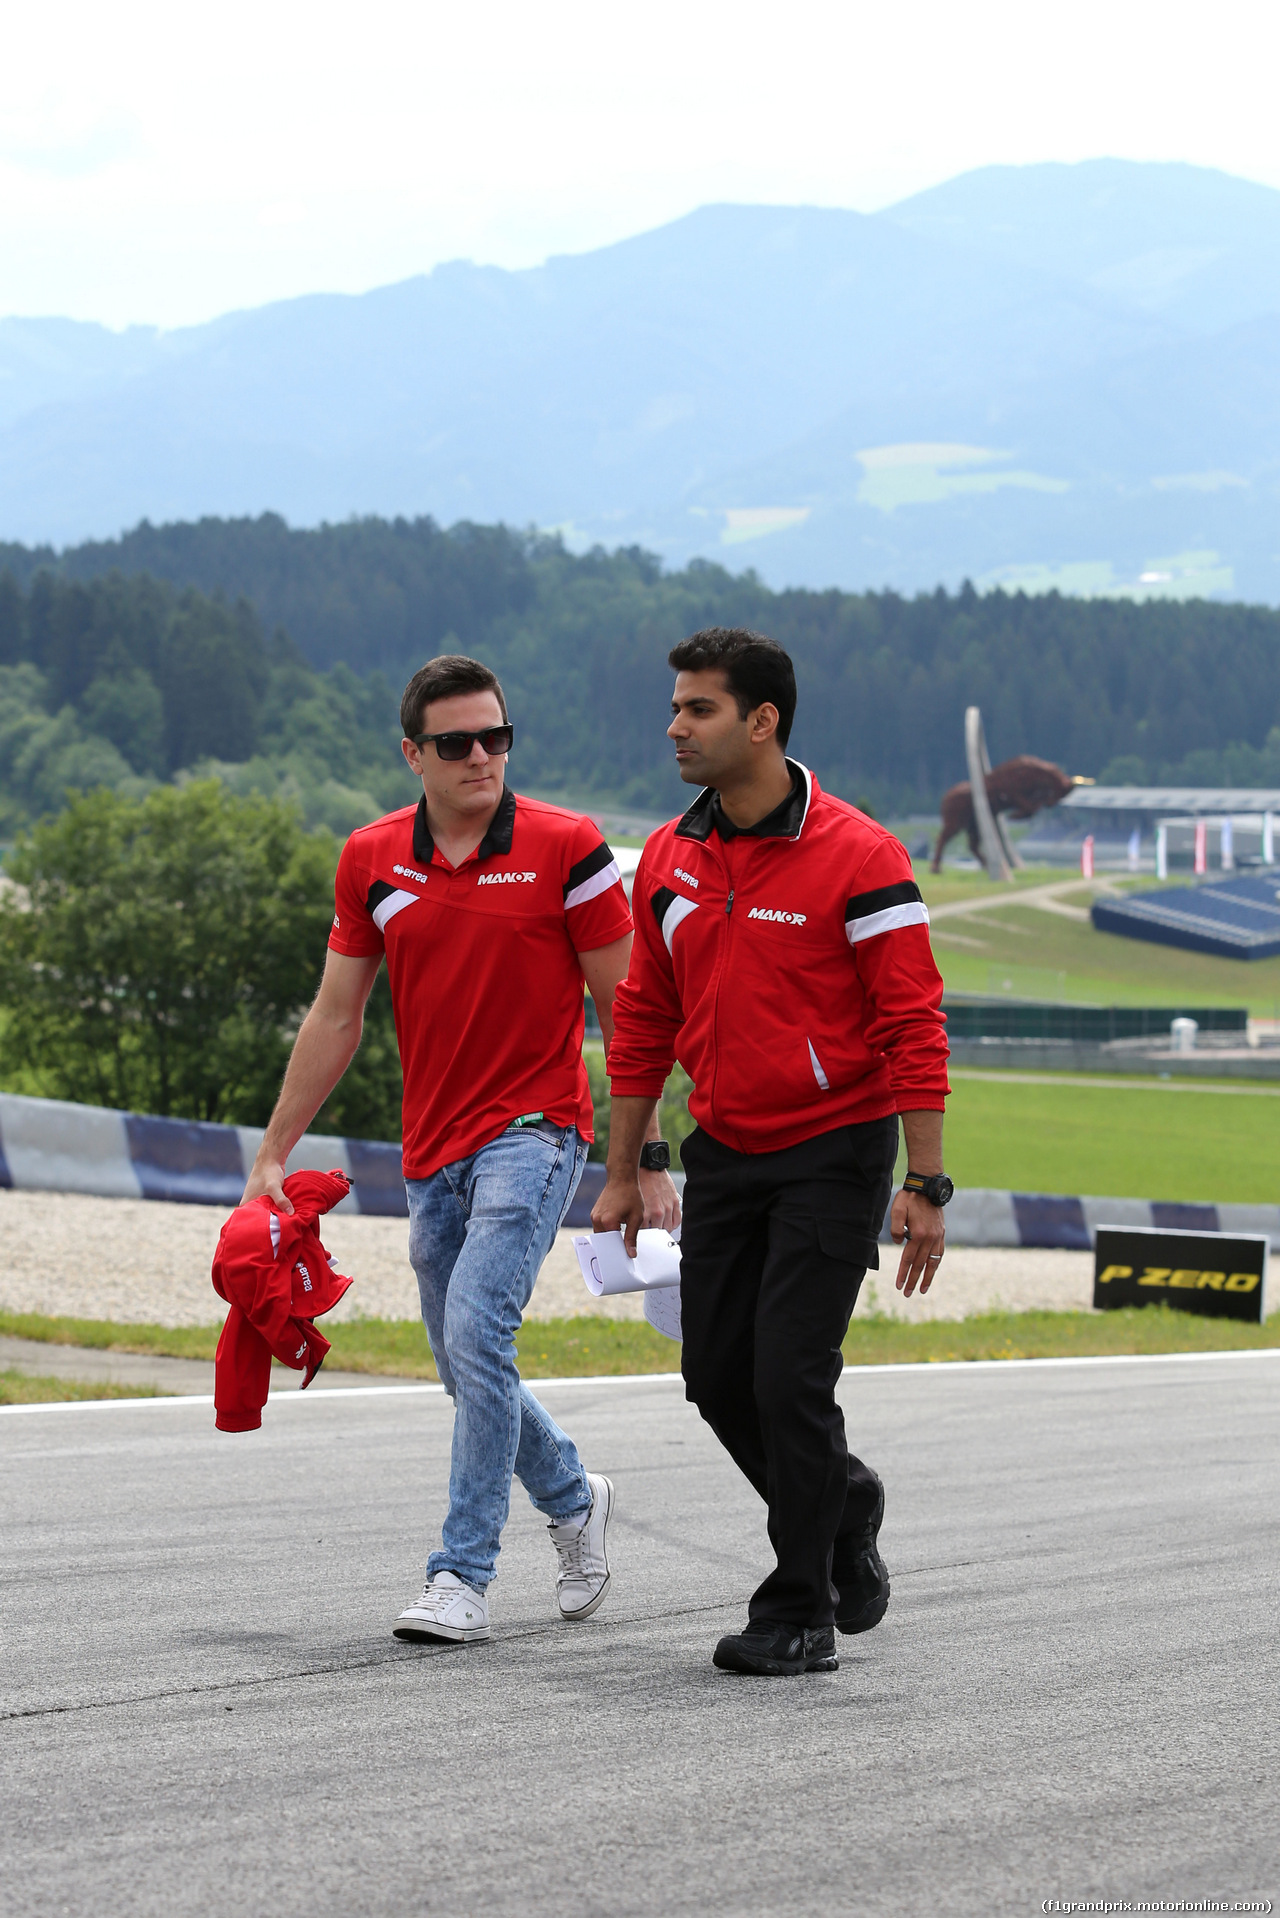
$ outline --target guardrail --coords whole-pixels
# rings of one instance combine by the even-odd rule
[[[262,1139],[262,1129],[167,1119],[65,1102],[0,1094],[0,1187],[234,1207]],[[1200,1204],[1021,1193],[962,1187],[946,1211],[951,1245],[1089,1249],[1099,1224],[1267,1234],[1273,1249],[1280,1251],[1280,1207]],[[335,1210],[376,1216],[407,1217],[399,1144],[309,1133],[290,1156],[289,1170],[341,1168],[352,1182],[352,1193]],[[604,1181],[604,1166],[589,1162],[564,1224],[585,1228]],[[879,1237],[888,1243],[887,1217]]]
[[[0,1186],[233,1207],[237,1204],[263,1135],[262,1129],[162,1118],[72,1103],[0,1094]],[[387,1216],[407,1215],[399,1144],[307,1133],[290,1156],[289,1169],[341,1169],[352,1182],[352,1193],[336,1210]]]
[[[1267,1234],[1272,1249],[1280,1252],[1280,1206],[1149,1201],[1140,1199],[1034,1194],[993,1189],[959,1188],[946,1211],[948,1242],[953,1245],[1091,1250],[1099,1226],[1135,1227],[1232,1233]],[[889,1241],[887,1217],[880,1235],[882,1244]]]

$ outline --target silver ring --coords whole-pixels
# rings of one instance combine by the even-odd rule
[[[938,1254],[940,1255],[927,1255],[927,1262],[932,1262],[940,1260],[944,1255]]]

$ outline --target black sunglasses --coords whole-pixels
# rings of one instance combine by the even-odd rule
[[[475,742],[479,740],[488,756],[503,755],[512,749],[514,727],[508,723],[474,732],[454,731],[414,736],[411,742],[421,750],[428,742],[434,742],[438,757],[444,761],[458,762],[469,758]]]

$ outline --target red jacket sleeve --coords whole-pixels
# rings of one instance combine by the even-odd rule
[[[941,1005],[943,983],[932,955],[928,929],[929,919],[906,852],[898,841],[887,835],[876,844],[856,872],[846,906],[845,928],[867,1004],[865,1035],[869,1046],[886,1055],[898,1111],[943,1110],[949,1088],[946,1066],[949,1053]]]
[[[639,863],[633,887],[635,935],[627,977],[618,987],[613,1001],[614,1034],[608,1057],[612,1096],[660,1097],[675,1061],[677,1041],[684,1017],[670,958],[650,902],[651,887],[645,850]]]

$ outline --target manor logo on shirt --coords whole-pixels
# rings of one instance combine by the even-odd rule
[[[495,872],[478,875],[477,886],[519,883],[530,883],[536,881],[537,876],[536,872]]]
[[[796,925],[803,925],[806,921],[806,914],[773,909],[752,908],[748,914],[749,919]]]

